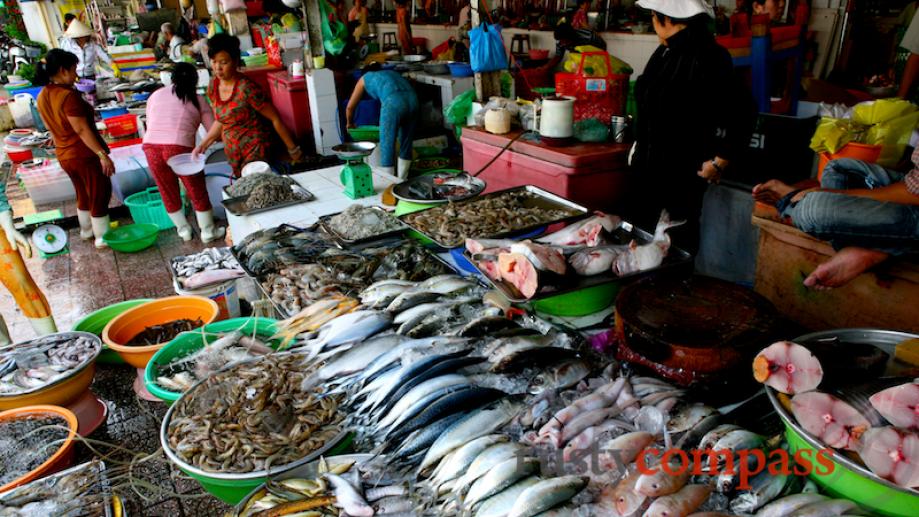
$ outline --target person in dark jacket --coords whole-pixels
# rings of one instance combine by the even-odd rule
[[[686,224],[669,231],[675,244],[691,252],[698,250],[699,226],[703,197],[708,184],[718,182],[722,174],[748,145],[755,116],[755,105],[749,91],[734,74],[732,60],[727,50],[717,44],[708,28],[709,17],[713,17],[712,8],[703,0],[639,0],[637,5],[652,11],[652,22],[661,42],[638,79],[635,88],[637,109],[635,127],[635,143],[631,159],[634,174],[635,202],[630,215],[639,226],[653,229],[662,209],[666,209],[674,221],[685,220]]]

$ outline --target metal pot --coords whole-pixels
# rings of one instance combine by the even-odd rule
[[[438,61],[431,61],[433,62],[424,63],[422,67],[425,73],[433,75],[445,75],[450,73],[449,67],[447,66],[446,62]]]

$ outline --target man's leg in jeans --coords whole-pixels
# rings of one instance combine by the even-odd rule
[[[842,190],[868,188],[872,189],[889,185],[902,180],[903,174],[897,171],[887,169],[879,165],[853,159],[844,158],[830,161],[824,169],[820,187],[831,189]]]

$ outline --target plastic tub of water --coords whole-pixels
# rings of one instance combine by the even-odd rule
[[[240,317],[240,312],[239,295],[235,279],[221,283],[203,287],[198,289],[182,289],[174,280],[173,285],[176,294],[182,296],[198,296],[210,299],[217,303],[219,310],[217,320],[222,320]]]
[[[203,154],[193,158],[191,153],[183,153],[171,157],[167,162],[171,169],[179,176],[191,176],[199,173],[204,170],[205,162],[206,158]]]

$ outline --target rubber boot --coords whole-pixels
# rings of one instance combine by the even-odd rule
[[[93,239],[94,235],[92,227],[92,219],[90,211],[77,210],[77,214],[80,230],[80,238],[86,240]]]
[[[409,176],[412,160],[407,159],[398,158],[397,165],[397,169],[398,177],[400,181],[405,181]]]
[[[29,318],[29,322],[37,336],[38,337],[57,332],[57,328],[52,316],[41,318]]]
[[[193,231],[185,216],[184,212],[180,210],[172,213],[168,213],[169,217],[175,225],[179,237],[184,241],[190,241],[193,237]]]
[[[92,227],[95,238],[95,242],[94,243],[95,247],[99,249],[108,247],[106,243],[103,240],[103,236],[110,228],[110,217],[108,215],[101,217],[92,217]]]
[[[208,243],[214,240],[219,239],[224,237],[226,232],[224,228],[216,226],[214,221],[213,212],[209,210],[207,211],[196,211],[196,217],[201,234],[201,239],[202,243]]]
[[[375,167],[375,172],[386,175],[394,177],[396,177],[395,174],[396,174],[395,167],[389,166],[390,167],[381,166],[376,168]]]

